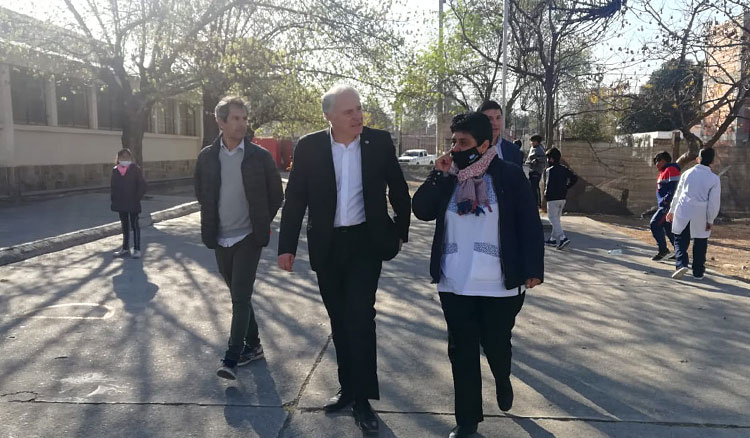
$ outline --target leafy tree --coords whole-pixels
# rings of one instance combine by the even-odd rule
[[[642,86],[638,95],[634,97],[632,104],[625,112],[620,122],[621,132],[628,133],[659,131],[671,131],[679,128],[684,120],[694,120],[699,117],[703,87],[703,65],[690,61],[682,64],[677,60],[673,59],[664,63],[660,68],[652,73],[647,83]]]

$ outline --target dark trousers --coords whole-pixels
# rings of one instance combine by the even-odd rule
[[[215,253],[218,269],[230,290],[232,302],[232,317],[228,349],[225,355],[225,359],[237,361],[245,345],[251,348],[260,345],[258,327],[251,300],[256,273],[261,253],[262,247],[255,245],[248,236],[241,241],[230,247],[226,248],[220,246],[216,248]]]
[[[676,268],[688,267],[689,263],[688,251],[690,244],[691,237],[690,230],[690,224],[688,224],[683,232],[675,236],[676,264]],[[705,266],[707,250],[707,238],[695,238],[693,249],[693,262],[692,267],[693,275],[697,277],[703,276],[705,272]]]
[[[542,176],[539,172],[533,171],[529,171],[529,181],[531,185],[533,194],[534,194],[537,206],[541,208],[541,200],[540,183]]]
[[[123,236],[123,249],[129,249],[129,233],[132,228],[133,234],[133,242],[135,250],[140,250],[140,236],[139,213],[118,212],[121,223]]]
[[[511,368],[511,332],[515,322],[515,318],[523,305],[525,294],[509,297],[489,297],[465,296],[442,292],[439,294],[448,330],[448,352],[452,367],[455,397],[455,414],[458,425],[470,425],[483,421],[482,398],[482,382],[480,370],[480,345],[484,351],[497,385],[504,385],[509,381]]]
[[[352,227],[334,229],[331,251],[328,259],[317,271],[318,282],[323,302],[329,315],[338,368],[338,379],[343,391],[354,395],[355,399],[379,399],[379,388],[377,374],[376,332],[375,319],[375,297],[382,265],[381,259],[372,252],[372,243],[365,224]]]
[[[650,228],[653,236],[657,242],[659,251],[664,252],[668,250],[666,239],[667,237],[674,248],[675,245],[675,239],[671,229],[671,223],[665,220],[668,212],[668,208],[659,207],[653,216],[650,222]]]

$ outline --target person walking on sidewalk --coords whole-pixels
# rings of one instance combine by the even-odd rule
[[[141,203],[146,191],[146,184],[142,170],[132,159],[132,152],[126,148],[120,150],[117,154],[117,164],[112,168],[111,181],[111,210],[117,212],[121,221],[123,237],[123,244],[121,249],[113,254],[117,257],[122,257],[130,255],[129,239],[131,229],[133,238],[133,247],[132,258],[141,258],[141,248],[139,216],[142,210]]]
[[[545,148],[542,143],[542,137],[537,134],[530,136],[530,140],[532,144],[526,162],[529,166],[529,182],[530,182],[537,206],[541,208],[541,203],[540,182],[546,167],[546,161]]]
[[[650,222],[650,228],[653,236],[658,246],[658,253],[652,257],[652,260],[657,261],[667,258],[671,258],[667,245],[667,238],[674,248],[675,241],[670,222],[666,220],[666,217],[680,178],[680,168],[677,164],[672,162],[672,157],[668,152],[662,151],[653,158],[653,162],[659,172],[657,180],[657,209]]]
[[[383,261],[395,257],[403,242],[407,242],[411,208],[408,187],[399,165],[390,133],[365,127],[359,93],[350,86],[338,85],[326,92],[322,99],[322,110],[331,128],[306,135],[300,139],[294,153],[294,159],[286,190],[286,201],[282,211],[277,262],[281,269],[291,272],[294,264],[302,221],[308,210],[307,230],[309,258],[312,269],[316,272],[321,296],[329,316],[338,369],[339,390],[324,407],[327,412],[337,411],[352,405],[356,425],[368,434],[379,430],[379,423],[368,400],[379,399],[376,344],[375,309],[376,294]],[[386,200],[386,186],[395,217],[393,221],[389,216]]]
[[[237,368],[264,357],[255,313],[251,301],[256,273],[262,249],[270,241],[271,223],[283,202],[283,191],[280,176],[270,152],[251,142],[251,137],[246,136],[248,110],[242,98],[229,96],[222,99],[215,108],[215,116],[221,132],[212,144],[202,149],[197,159],[194,180],[196,197],[201,206],[201,235],[203,243],[209,248],[214,250],[219,271],[230,290],[232,305],[232,315],[228,348],[217,372],[218,377],[232,380],[236,379]]]
[[[687,272],[689,260],[687,253],[691,237],[694,241],[693,252],[693,276],[697,279],[704,279],[705,265],[708,241],[711,233],[712,225],[720,210],[721,186],[719,177],[711,171],[711,166],[715,157],[714,148],[704,148],[700,150],[696,165],[684,173],[681,177],[667,215],[667,220],[672,223],[672,230],[675,235],[676,263],[676,271],[672,274],[672,278],[679,279]]]
[[[547,209],[548,217],[552,226],[552,232],[550,238],[545,243],[548,245],[554,246],[558,249],[564,249],[570,242],[563,230],[561,223],[561,217],[566,201],[567,191],[577,182],[578,178],[576,174],[567,167],[561,163],[561,151],[553,146],[547,153],[548,166],[545,171],[546,175],[545,198],[547,202]]]
[[[538,210],[522,168],[498,158],[495,146],[490,146],[491,128],[489,120],[482,112],[456,115],[451,122],[453,148],[450,153],[439,158],[434,169],[413,196],[413,211],[417,218],[426,221],[436,220],[430,260],[430,274],[437,287],[448,330],[448,353],[452,367],[457,425],[450,433],[449,438],[461,438],[473,435],[483,418],[480,366],[480,345],[485,354],[495,379],[498,406],[504,411],[511,409],[514,397],[511,381],[511,332],[526,295],[526,291],[542,283],[544,267],[544,236]]]

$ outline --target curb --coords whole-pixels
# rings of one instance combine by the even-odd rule
[[[114,222],[108,224],[72,232],[52,237],[0,249],[0,266],[7,265],[45,254],[59,251],[68,248],[119,234],[121,233],[121,226],[119,222]],[[197,200],[166,209],[154,212],[143,218],[141,224],[143,228],[159,222],[187,215],[199,211],[200,207]]]

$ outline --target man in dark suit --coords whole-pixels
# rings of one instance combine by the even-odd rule
[[[509,141],[503,138],[504,128],[504,115],[501,107],[495,100],[487,100],[477,110],[477,112],[482,112],[489,118],[492,126],[492,140],[490,145],[496,145],[499,158],[518,165],[519,167],[523,167],[523,155],[519,148]]]
[[[408,188],[398,162],[389,132],[363,127],[363,117],[359,94],[350,86],[337,86],[328,91],[322,98],[322,108],[331,128],[304,136],[298,142],[286,190],[286,201],[282,211],[277,262],[282,269],[292,272],[303,217],[308,209],[307,234],[310,263],[317,276],[321,295],[330,319],[338,367],[339,390],[324,408],[330,413],[354,404],[353,413],[358,426],[365,432],[378,431],[378,421],[369,403],[369,399],[380,399],[376,367],[375,297],[383,260],[389,260],[397,254],[402,243],[407,241],[411,206]],[[385,192],[386,185],[390,202],[395,214],[393,221],[388,214]]]

